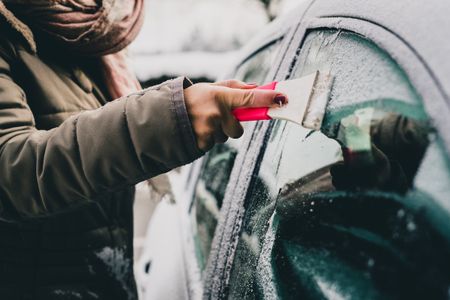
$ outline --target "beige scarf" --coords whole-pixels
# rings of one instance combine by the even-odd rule
[[[39,30],[53,39],[56,43],[60,43],[66,46],[68,50],[81,55],[99,57],[102,63],[104,79],[112,99],[118,98],[140,89],[140,86],[135,76],[127,66],[125,55],[122,50],[132,42],[140,30],[143,20],[143,0],[4,0],[0,0],[0,12],[11,25],[15,29],[23,36],[28,43],[31,51],[36,52],[37,48],[33,35],[33,31]]]

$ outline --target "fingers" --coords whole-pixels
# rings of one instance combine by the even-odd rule
[[[218,131],[218,126],[214,123],[217,123],[215,119],[211,118],[204,118],[206,119],[201,119],[193,122],[194,131],[196,132],[197,142],[197,147],[203,151],[207,151],[213,147],[216,141],[216,134]]]
[[[255,89],[258,85],[251,83],[249,84],[244,82],[232,79],[230,80],[223,81],[212,84],[218,87],[222,87],[222,95],[224,102],[228,104],[228,106],[232,108],[241,107],[276,107],[280,105],[285,105],[288,101],[287,96],[276,91]]]
[[[247,89],[221,88],[218,92],[218,97],[232,109],[239,107],[276,107],[287,104],[288,100],[287,96],[283,94],[276,91],[269,90]]]
[[[229,81],[220,82],[213,84],[204,83],[192,85],[184,90],[184,96],[186,107],[197,142],[198,148],[204,151],[208,151],[215,143],[222,143],[226,141],[228,137],[235,138],[241,137],[244,131],[242,126],[235,118],[232,113],[232,109],[238,107],[277,107],[281,104],[286,104],[288,100],[286,96],[276,91],[255,89],[256,85],[252,84],[248,84],[235,80],[227,80]]]
[[[205,123],[207,124],[197,124],[196,128],[201,128],[197,137],[198,148],[204,151],[207,151],[213,147],[217,143],[225,143],[231,135],[230,135],[225,132],[233,132],[228,129],[229,125],[225,124],[226,128],[221,123],[221,118],[209,118]],[[240,133],[234,133],[234,137],[235,136]]]
[[[215,132],[214,137],[215,143],[219,143],[222,144],[226,142],[228,140],[229,136],[224,133],[223,128],[220,128]]]
[[[243,135],[244,131],[243,127],[242,126],[231,113],[226,113],[228,114],[224,114],[222,122],[222,127],[224,134],[232,138],[239,138]]]
[[[255,83],[246,83],[238,80],[230,79],[232,80],[227,80],[214,83],[212,85],[225,87],[239,89],[253,89],[257,87],[257,84]]]

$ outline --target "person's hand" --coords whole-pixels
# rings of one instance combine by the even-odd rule
[[[232,114],[232,109],[239,107],[275,107],[288,102],[287,97],[279,92],[268,90],[257,90],[255,84],[248,84],[235,80],[229,80],[227,81],[212,83],[203,83],[195,84],[184,90],[185,103],[192,126],[197,139],[197,144],[198,148],[204,151],[208,150],[216,143],[224,143],[229,137],[234,138],[239,138],[243,133],[243,127]]]

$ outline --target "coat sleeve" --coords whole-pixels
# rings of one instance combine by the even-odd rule
[[[13,80],[8,59],[0,49],[0,218],[10,219],[25,218],[49,215],[96,200],[105,193],[110,193],[192,161],[203,154],[197,147],[191,125],[186,110],[183,97],[184,78],[179,78],[114,101],[99,109],[82,112],[69,118],[58,127],[48,131],[36,130],[32,112],[27,104],[26,96],[21,88]]]

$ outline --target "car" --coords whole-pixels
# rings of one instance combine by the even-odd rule
[[[444,0],[427,1],[311,0],[303,3],[282,19],[277,19],[245,48],[239,61],[225,77],[262,84],[275,80],[294,79],[317,71],[331,73],[334,81],[321,131],[310,131],[296,124],[278,120],[245,123],[245,133],[242,138],[217,145],[203,158],[170,174],[174,196],[159,205],[149,226],[149,238],[136,272],[145,299],[448,299],[450,294],[450,117],[450,42],[448,38],[450,3]]]

